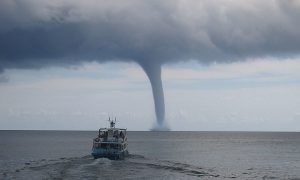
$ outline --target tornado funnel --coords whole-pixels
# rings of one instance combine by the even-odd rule
[[[153,128],[152,130],[157,131],[169,130],[169,128],[167,128],[165,121],[165,112],[164,93],[162,84],[161,73],[161,65],[157,64],[141,64],[142,67],[147,75],[149,79],[151,84],[154,102],[156,117],[156,123]]]

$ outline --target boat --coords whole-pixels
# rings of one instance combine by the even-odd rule
[[[92,155],[94,159],[101,158],[106,158],[115,160],[120,159],[124,159],[129,153],[128,154],[127,139],[127,129],[121,128],[117,128],[115,127],[116,121],[116,117],[114,120],[109,118],[110,128],[100,128],[98,132],[98,136],[97,137],[93,139]]]

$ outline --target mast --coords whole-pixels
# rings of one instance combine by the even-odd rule
[[[111,120],[109,116],[109,120],[108,120],[110,124],[110,128],[115,128],[116,120],[116,116],[114,120],[112,118]]]

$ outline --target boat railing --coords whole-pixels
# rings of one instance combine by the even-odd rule
[[[126,141],[127,139],[127,137],[123,137],[125,138],[115,138],[109,139],[105,138],[107,139],[103,138],[95,138],[94,141],[95,143],[108,142],[115,142],[122,143]]]

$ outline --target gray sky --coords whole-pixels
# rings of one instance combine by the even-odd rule
[[[229,64],[218,64],[210,66],[202,66],[194,62],[183,63],[163,67],[163,80],[165,92],[166,108],[166,120],[172,130],[256,130],[279,131],[299,131],[300,123],[300,63],[299,59],[277,60],[271,59]],[[9,70],[4,74],[10,78],[8,82],[0,84],[0,129],[51,129],[94,130],[100,127],[108,125],[106,121],[108,116],[116,116],[119,120],[119,126],[126,127],[130,130],[148,130],[153,126],[155,118],[151,88],[146,75],[138,65],[123,63],[111,63],[103,64],[91,63],[75,69],[55,68],[50,68],[39,70]]]
[[[131,0],[125,1],[99,1],[59,0],[47,1],[33,0],[23,1],[1,0],[0,8],[0,129],[93,129],[97,126],[104,126],[108,116],[117,116],[120,120],[120,125],[125,126],[132,130],[146,130],[153,126],[156,118],[165,118],[167,123],[174,130],[268,130],[299,131],[299,95],[300,11],[300,0],[285,1],[281,0],[264,1],[256,0],[235,1],[219,0],[184,1],[180,0],[150,1]],[[155,96],[158,100],[154,110],[151,90],[151,84]],[[161,65],[165,99],[164,103],[160,75]],[[163,108],[165,103],[166,112],[154,113]],[[153,80],[150,85],[148,78]]]

